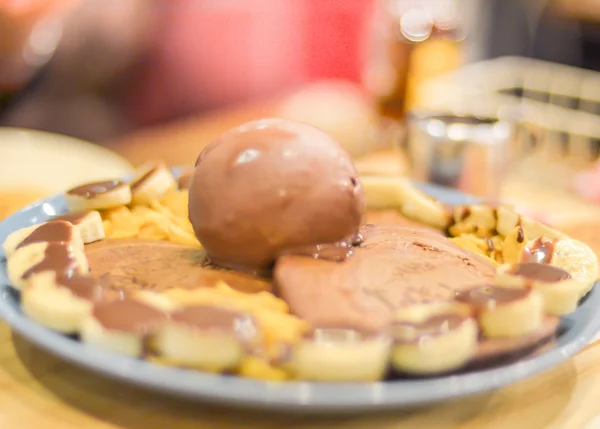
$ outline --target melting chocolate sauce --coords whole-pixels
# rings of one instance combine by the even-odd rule
[[[517,233],[517,242],[519,243],[523,243],[524,239],[525,239],[524,235],[524,231],[522,227],[523,226],[519,226]]]
[[[69,275],[77,270],[80,267],[70,246],[63,243],[51,242],[47,244],[42,261],[28,269],[23,275],[23,279],[27,279],[34,274],[46,271],[52,271],[59,275]]]
[[[248,337],[249,331],[256,331],[256,326],[253,319],[242,313],[228,309],[205,305],[196,305],[182,308],[171,315],[172,320],[194,329],[225,332],[238,334],[243,337]]]
[[[463,211],[460,217],[460,220],[461,222],[466,220],[471,214],[471,210],[470,207],[464,207]]]
[[[374,230],[375,226],[370,224],[366,224],[361,227],[359,231],[354,234],[349,238],[335,243],[311,245],[299,246],[284,251],[281,255],[290,255],[307,256],[316,259],[339,262],[343,262],[353,256],[355,252],[353,248],[361,245]]]
[[[316,259],[340,262],[344,261],[351,257],[354,253],[351,242],[343,241],[337,243],[327,244],[300,246],[288,250],[282,253],[288,255],[308,256]]]
[[[140,177],[134,181],[130,184],[131,190],[132,192],[136,190],[154,174],[160,167],[161,166],[156,166],[150,169]]]
[[[72,224],[73,225],[79,225],[86,217],[90,212],[91,211],[82,211],[84,212],[80,212],[69,214],[64,215],[53,218],[53,220],[59,220],[68,222]]]
[[[120,180],[113,180],[103,181],[86,184],[79,186],[67,191],[67,194],[72,195],[79,196],[88,199],[90,199],[107,192],[121,187],[127,186],[127,184]]]
[[[109,330],[146,335],[152,333],[159,327],[160,323],[166,320],[169,315],[144,303],[133,299],[123,299],[95,305],[93,311],[93,317],[105,328]]]
[[[401,321],[395,324],[396,328],[403,327],[414,328],[417,334],[415,338],[411,341],[415,341],[424,336],[433,336],[440,335],[459,328],[464,323],[467,318],[462,315],[454,313],[442,314],[434,315],[420,322]]]
[[[530,290],[526,288],[514,288],[491,286],[481,286],[462,291],[456,293],[455,298],[456,301],[478,307],[486,307],[493,303],[501,304],[508,303],[524,298],[530,293]]]
[[[109,290],[102,285],[99,280],[91,276],[75,273],[68,274],[58,275],[56,280],[57,284],[68,289],[76,296],[82,299],[94,302],[98,302],[107,300]],[[111,291],[113,295],[115,291]]]
[[[73,226],[69,223],[65,221],[54,221],[54,220],[39,226],[22,241],[17,247],[17,249],[33,243],[48,242],[69,242],[73,236]]]
[[[553,283],[565,280],[570,279],[571,275],[566,271],[548,264],[532,263],[522,263],[518,264],[515,264],[510,268],[508,272],[514,275],[523,277],[531,280],[535,280],[548,283]]]
[[[539,237],[529,246],[525,247],[522,252],[520,262],[523,263],[532,263],[547,264],[551,263],[556,242],[556,240],[551,240],[544,237]]]

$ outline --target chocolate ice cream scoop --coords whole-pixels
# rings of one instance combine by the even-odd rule
[[[265,119],[247,123],[228,131],[204,149],[198,159],[189,190],[189,217],[196,235],[213,263],[229,268],[254,272],[263,272],[269,269],[279,255],[298,247],[333,243],[347,238],[358,231],[365,211],[365,196],[355,168],[348,154],[328,135],[316,128],[305,124],[278,119]]]

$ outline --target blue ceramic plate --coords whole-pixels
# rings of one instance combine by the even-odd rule
[[[16,331],[34,343],[67,360],[117,379],[158,391],[191,399],[247,407],[299,412],[335,412],[362,411],[387,408],[407,408],[493,390],[547,369],[570,357],[591,340],[600,326],[600,290],[596,286],[575,313],[563,319],[555,347],[540,356],[501,367],[464,374],[425,379],[405,380],[374,383],[343,384],[301,382],[270,383],[224,375],[217,375],[182,369],[160,366],[140,360],[115,354],[83,344],[72,338],[53,332],[28,319],[21,311],[19,297],[8,284],[8,280],[3,269],[0,276],[0,316]],[[66,211],[64,200],[60,195],[39,202],[19,212],[0,223],[0,243],[13,230],[47,220]],[[474,203],[474,199],[458,192],[423,184],[422,190],[449,204]],[[0,259],[5,260],[0,249]]]

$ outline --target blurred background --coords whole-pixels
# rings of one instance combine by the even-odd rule
[[[600,170],[596,169],[600,148],[600,4],[597,0],[73,0],[0,0],[0,126],[48,131],[86,140],[119,152],[135,165],[150,156],[163,158],[171,164],[191,163],[203,144],[236,122],[266,115],[281,116],[313,123],[334,135],[353,154],[361,171],[382,174],[410,174],[417,178],[463,189],[489,199],[508,201],[543,219],[575,213],[589,220],[597,218],[600,199]]]

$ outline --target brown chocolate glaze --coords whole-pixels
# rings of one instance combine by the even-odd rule
[[[288,249],[332,243],[345,239],[358,231],[365,213],[366,201],[364,192],[351,158],[335,140],[317,128],[304,124],[278,119],[265,119],[244,124],[225,133],[204,149],[198,159],[191,183],[189,197],[189,217],[196,235],[214,264],[227,268],[249,272],[263,272],[270,269],[277,258]]]
[[[525,247],[522,252],[520,260],[521,263],[531,263],[550,264],[552,260],[556,241],[543,237],[539,237],[530,245]]]
[[[455,298],[456,301],[478,307],[486,307],[494,303],[493,305],[504,304],[510,303],[524,298],[530,293],[530,289],[526,288],[514,288],[490,286],[481,286],[462,291],[456,293]]]
[[[24,239],[17,247],[17,249],[33,243],[48,242],[69,242],[73,237],[73,226],[69,222],[53,220],[39,226]]]
[[[519,243],[523,243],[524,239],[525,239],[524,235],[524,231],[522,226],[520,226],[518,227],[517,236],[517,242]]]
[[[105,329],[110,330],[145,335],[153,332],[164,321],[169,317],[166,313],[140,301],[132,299],[123,299],[95,305],[93,311],[93,316]]]
[[[123,187],[127,186],[127,183],[117,179],[113,179],[115,180],[110,180],[90,183],[79,186],[71,189],[67,191],[67,194],[82,197],[88,199],[90,199],[107,192]]]
[[[68,222],[75,226],[78,225],[83,222],[83,220],[87,217],[90,212],[91,211],[84,211],[82,212],[72,213],[64,215],[63,215],[53,218],[54,221],[59,220]]]
[[[80,267],[76,260],[71,246],[63,243],[55,242],[51,242],[47,244],[42,261],[28,269],[23,275],[23,279],[27,279],[34,274],[46,271],[52,271],[60,275],[68,275],[74,272]]]
[[[73,295],[79,298],[94,302],[108,301],[110,299],[114,299],[118,297],[114,292],[103,286],[99,280],[89,275],[74,273],[58,275],[55,282],[60,286],[69,289]]]
[[[471,208],[469,207],[464,207],[463,211],[460,217],[460,221],[465,221],[471,214]]]
[[[418,333],[414,339],[416,342],[420,337],[429,336],[434,336],[443,334],[459,328],[468,319],[464,316],[456,313],[448,313],[444,314],[434,315],[420,322],[401,321],[395,324],[396,326],[405,327],[412,327]]]
[[[130,187],[132,192],[133,192],[142,185],[159,169],[164,167],[164,165],[162,164],[157,164],[151,168],[145,173],[141,176],[130,183]]]
[[[235,334],[247,339],[249,330],[255,332],[256,326],[253,319],[243,313],[224,308],[207,305],[196,305],[183,308],[171,314],[172,321],[183,324],[190,328],[206,331],[217,331]]]
[[[301,246],[289,249],[282,253],[282,255],[294,255],[311,257],[314,259],[319,259],[338,262],[342,262],[351,257],[354,253],[351,241],[343,241],[335,243],[329,244],[311,245]]]
[[[508,271],[508,273],[535,281],[539,281],[549,283],[553,283],[569,279],[571,278],[571,274],[564,270],[554,266],[546,264],[532,263],[521,263],[519,264],[513,264]]]

